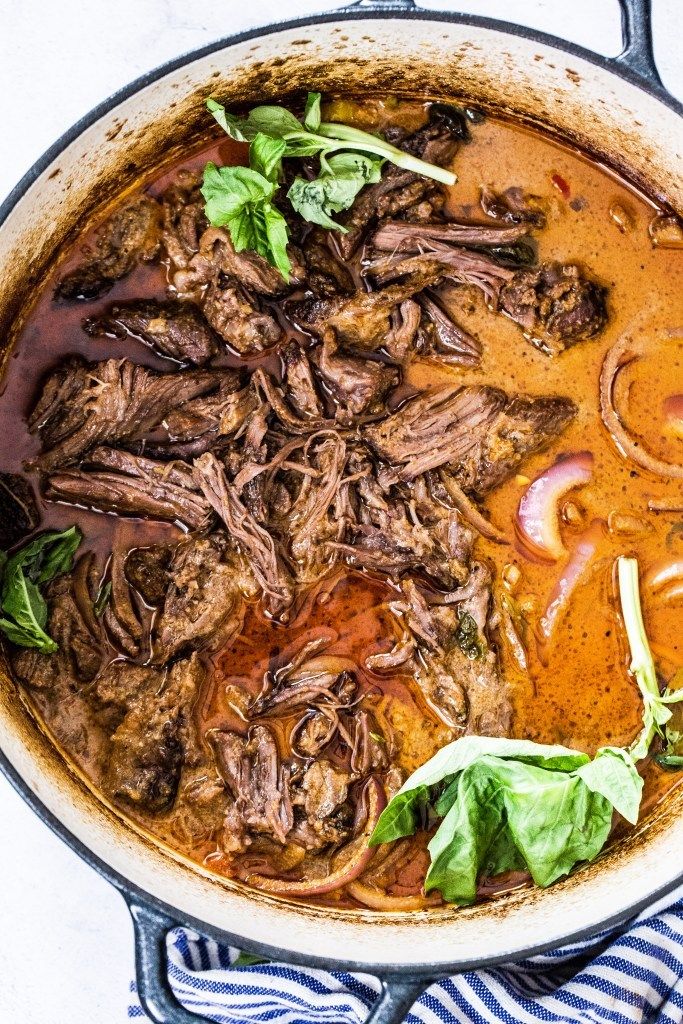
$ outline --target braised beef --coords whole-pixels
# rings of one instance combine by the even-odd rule
[[[395,413],[382,421],[366,428],[365,436],[377,455],[396,469],[397,478],[407,481],[437,467],[448,466],[466,490],[476,494],[485,494],[515,472],[528,455],[540,450],[561,433],[576,414],[576,407],[569,398],[510,398],[500,389],[481,385],[460,387],[446,386],[413,397]]]
[[[280,761],[275,741],[270,730],[265,725],[255,725],[246,738],[230,732],[218,731],[211,734],[211,740],[216,754],[218,766],[232,799],[225,816],[223,847],[226,852],[242,852],[251,842],[250,833],[264,834],[284,845],[293,826],[294,820],[287,771]]]
[[[316,227],[309,232],[304,241],[302,250],[307,270],[306,285],[318,298],[328,298],[341,294],[350,295],[354,289],[353,277],[343,263],[336,259],[328,243],[328,232]]]
[[[496,655],[489,643],[487,633],[491,611],[491,574],[481,563],[473,563],[470,578],[465,586],[444,596],[431,594],[422,590],[410,579],[401,584],[406,603],[396,606],[414,637],[421,656],[414,661],[415,678],[427,702],[445,723],[452,728],[470,733],[494,736],[509,735],[512,709],[508,688],[499,672]]]
[[[601,332],[607,322],[606,289],[592,280],[585,278],[577,266],[552,262],[547,262],[536,268],[519,271],[502,289],[500,296],[502,310],[522,327],[526,336],[539,348],[551,355],[556,355],[577,342],[594,337]]]
[[[381,225],[370,241],[373,247],[381,250],[402,253],[418,253],[427,250],[431,241],[461,246],[499,246],[516,242],[527,234],[527,228],[523,226],[499,227],[486,224],[468,224],[451,221],[435,223],[408,223],[404,221],[388,220]]]
[[[480,202],[483,212],[493,219],[510,224],[528,224],[538,228],[544,227],[546,220],[546,204],[541,197],[526,193],[518,186],[510,187],[501,193],[497,193],[487,185],[481,188]]]
[[[196,486],[190,466],[179,461],[165,463],[119,450],[99,447],[89,454],[87,464],[80,468],[53,473],[49,476],[45,493],[49,500],[78,504],[102,511],[181,523],[189,528],[201,530],[207,528],[213,518],[211,507]]]
[[[342,422],[348,422],[357,416],[378,411],[387,393],[398,383],[399,377],[396,369],[378,361],[341,354],[334,331],[330,330],[323,335],[323,344],[314,354],[319,374],[337,407],[337,418]]]
[[[271,314],[259,310],[255,302],[251,300],[237,281],[221,275],[209,284],[203,302],[202,308],[207,321],[231,348],[241,355],[247,355],[260,352],[272,347],[279,341],[282,333],[279,325]]]
[[[44,451],[35,460],[35,465],[46,472],[71,462],[102,441],[109,443],[140,438],[159,424],[170,411],[187,401],[216,388],[218,381],[216,373],[206,370],[189,370],[175,373],[161,374],[125,359],[111,359],[97,363],[87,363],[74,359],[60,365],[46,380],[40,397],[29,419],[29,430],[40,435]]]
[[[150,299],[112,305],[102,314],[83,320],[83,328],[90,337],[112,336],[117,337],[131,336],[142,341],[160,354],[182,363],[201,365],[206,363],[219,351],[215,337],[198,308],[190,302],[171,301],[163,303]]]
[[[125,564],[125,575],[128,582],[141,596],[148,606],[156,607],[163,601],[170,582],[169,570],[172,558],[172,549],[165,545],[154,545],[149,547],[133,548],[128,554]]]
[[[178,654],[190,650],[218,649],[237,634],[242,624],[244,598],[255,596],[255,587],[252,576],[244,558],[234,549],[223,532],[215,532],[206,538],[189,538],[177,546],[167,570],[169,581],[161,608],[155,621],[153,639],[153,660],[160,664],[166,663]]]
[[[204,669],[197,656],[177,662],[167,670],[147,669],[147,683],[125,700],[125,716],[112,735],[104,786],[112,795],[150,813],[159,813],[171,806],[175,799],[183,764],[193,744],[191,711],[204,675]]]
[[[274,617],[284,616],[294,597],[291,577],[272,537],[257,521],[245,506],[235,488],[228,480],[224,469],[212,453],[207,453],[195,461],[194,473],[196,482],[211,506],[226,526],[230,537],[237,542],[247,558],[254,577],[263,591],[265,606]]]
[[[108,291],[116,281],[128,275],[140,261],[154,260],[159,251],[161,231],[161,210],[156,201],[143,195],[115,212],[99,231],[97,239],[91,251],[83,253],[83,260],[76,268],[62,277],[55,291],[56,297],[71,300],[93,300]]]

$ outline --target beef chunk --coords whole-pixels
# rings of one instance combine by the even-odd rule
[[[210,283],[206,292],[203,304],[204,315],[211,326],[236,353],[243,355],[258,353],[274,346],[280,339],[282,332],[275,318],[269,313],[261,312],[240,286],[234,279],[222,277]]]
[[[162,244],[174,267],[180,269],[186,268],[190,260],[199,251],[199,239],[208,226],[204,211],[205,202],[200,190],[200,179],[198,175],[188,170],[181,170],[174,181],[164,192],[161,198],[163,213]]]
[[[383,363],[340,353],[338,345],[333,331],[327,331],[324,336],[322,345],[314,354],[318,371],[337,407],[337,419],[343,422],[351,422],[355,416],[380,411],[385,395],[399,382],[399,375],[396,369]]]
[[[170,583],[165,593],[164,601],[154,626],[153,647],[153,660],[157,663],[165,663],[179,653],[188,650],[217,649],[238,632],[242,624],[244,596],[254,596],[255,590],[252,578],[241,557],[236,554],[223,533],[217,532],[206,538],[191,538],[178,545],[168,568]]]
[[[380,285],[402,278],[412,279],[414,275],[424,275],[426,288],[441,279],[460,284],[472,285],[482,291],[486,300],[494,310],[498,307],[500,291],[504,284],[512,279],[515,273],[511,268],[503,266],[484,253],[450,245],[442,242],[432,241],[427,244],[427,250],[412,256],[405,256],[400,253],[381,254],[365,263],[365,273],[371,276]]]
[[[213,454],[207,453],[195,461],[195,480],[206,498],[224,523],[232,540],[238,543],[256,580],[263,591],[266,608],[275,617],[285,616],[294,596],[291,577],[283,561],[282,556],[270,533],[261,526],[254,516],[245,506],[236,489],[228,480],[224,469]]]
[[[7,550],[37,527],[39,520],[37,507],[31,486],[20,474],[0,473],[0,550]]]
[[[102,744],[106,736],[90,705],[87,695],[90,686],[100,670],[104,656],[103,638],[100,626],[93,614],[92,607],[97,589],[98,572],[86,573],[79,588],[75,584],[76,571],[50,582],[44,591],[48,607],[46,630],[58,645],[57,653],[46,655],[34,649],[13,648],[10,655],[13,672],[21,683],[38,692],[37,697],[53,734],[68,751],[85,758],[93,765],[99,764]]]
[[[429,222],[409,223],[402,221],[389,220],[383,223],[372,239],[372,247],[385,251],[405,253],[416,253],[428,251],[431,243],[438,242],[461,246],[495,246],[508,245],[518,241],[527,234],[527,229],[525,225],[505,227],[482,224],[468,224],[451,221],[433,223]]]
[[[164,545],[155,545],[150,547],[141,547],[132,549],[129,553],[125,565],[125,575],[129,583],[141,596],[148,606],[156,607],[161,604],[164,599],[170,580],[169,570],[173,553],[171,548]]]
[[[272,297],[285,293],[289,286],[278,269],[270,264],[266,259],[251,249],[245,249],[237,253],[228,231],[222,228],[209,227],[201,236],[198,253],[190,262],[190,267],[204,283],[216,278],[219,274],[235,280],[249,292]],[[301,276],[301,270],[295,257],[293,272],[294,279],[298,283]]]
[[[306,285],[318,298],[329,298],[339,295],[350,295],[354,290],[353,278],[345,265],[335,258],[328,242],[329,233],[319,228],[313,228],[307,235],[303,245],[303,254],[307,271]]]
[[[140,612],[134,602],[124,570],[127,552],[118,544],[114,544],[108,569],[110,589],[109,598],[102,614],[102,619],[108,631],[114,646],[127,656],[137,659],[142,653],[143,643],[146,639],[148,648],[148,631],[144,628]]]
[[[295,322],[305,330],[320,336],[330,329],[334,330],[341,344],[362,350],[371,351],[380,348],[391,331],[391,315],[395,308],[421,290],[435,283],[442,275],[440,267],[433,265],[420,265],[400,282],[378,291],[371,292],[359,291],[350,296],[322,299],[305,300],[289,304],[287,312]]]
[[[300,807],[304,814],[296,814],[296,823],[291,838],[309,850],[321,849],[331,845],[338,845],[348,837],[353,816],[346,804],[351,779],[349,773],[336,767],[329,760],[317,760],[307,768],[301,782],[299,791],[293,794],[293,802],[298,812]]]
[[[177,662],[168,670],[146,669],[146,678],[139,689],[125,698],[125,715],[111,738],[108,766],[104,782],[105,789],[116,799],[125,801],[149,813],[158,813],[167,809],[174,802],[184,760],[192,744],[191,710],[203,678],[204,670],[197,656]]]
[[[509,398],[502,390],[486,386],[457,387],[446,386],[416,396],[390,417],[366,428],[367,441],[381,458],[396,467],[399,479],[410,480],[431,469],[447,465],[464,488],[477,496],[485,494],[517,470],[526,456],[542,449],[564,430],[577,411],[572,401],[565,398]]]
[[[453,587],[467,579],[469,559],[473,536],[455,509],[449,509],[446,504],[434,499],[431,492],[437,489],[420,477],[408,493],[397,487],[384,487],[367,465],[355,484],[355,521],[349,525],[347,542],[337,546],[348,563],[397,579],[405,575],[419,573],[430,577],[440,586]]]
[[[48,471],[76,459],[90,448],[103,441],[109,443],[140,438],[159,424],[172,409],[216,387],[220,378],[213,371],[197,370],[160,374],[127,360],[110,359],[103,362],[89,364],[74,359],[61,364],[45,382],[41,396],[29,420],[30,431],[39,433],[43,444],[43,453],[34,461],[38,468]]]
[[[210,505],[197,489],[190,466],[181,462],[164,463],[118,450],[99,447],[90,454],[87,467],[54,473],[49,476],[46,491],[47,499],[82,505],[102,511],[181,523],[191,529],[205,529],[213,518]]]
[[[282,357],[284,382],[288,401],[297,415],[303,420],[307,420],[313,423],[319,422],[323,415],[322,403],[317,390],[311,365],[305,352],[296,342],[292,342],[283,350]]]
[[[92,300],[108,291],[116,281],[124,277],[133,270],[140,260],[147,261],[154,259],[158,253],[161,233],[161,209],[154,199],[143,195],[121,209],[117,210],[99,231],[97,239],[91,251],[84,253],[83,262],[60,280],[55,293],[57,297],[70,300]]]
[[[128,335],[139,339],[162,355],[183,363],[201,365],[209,361],[218,351],[215,337],[198,308],[191,303],[174,301],[162,303],[151,299],[113,305],[103,314],[83,320],[83,329],[92,337],[108,336],[123,337]]]
[[[232,799],[226,814],[223,847],[226,852],[243,852],[252,841],[250,833],[266,835],[284,846],[294,823],[288,773],[280,763],[276,743],[270,730],[265,725],[255,725],[246,738],[230,732],[216,731],[211,737],[220,771]]]
[[[562,433],[576,415],[578,409],[570,399],[562,397],[550,397],[532,398],[518,396],[512,398],[498,414],[477,448],[461,465],[456,475],[462,487],[479,496],[487,494],[517,471],[527,456],[543,449]]]
[[[416,348],[424,356],[433,355],[443,363],[466,366],[476,366],[480,364],[483,352],[483,347],[479,340],[459,326],[444,309],[435,297],[426,292],[419,297],[420,306],[424,314],[420,322],[420,331]]]
[[[189,401],[174,409],[165,417],[164,424],[167,440],[154,442],[144,441],[144,451],[156,456],[186,458],[200,455],[211,448],[220,450],[228,439],[242,432],[250,416],[259,407],[255,389],[249,384],[242,386],[242,377],[230,371],[221,371],[219,387],[210,393]]]
[[[607,322],[607,314],[605,301],[606,289],[583,276],[577,266],[548,262],[536,268],[519,271],[502,289],[500,296],[502,310],[522,327],[526,336],[539,348],[551,355],[556,355],[577,342],[593,337],[601,332]]]
[[[405,623],[414,635],[420,655],[414,662],[416,680],[427,702],[447,726],[470,733],[495,736],[509,734],[512,711],[509,691],[499,673],[496,655],[486,636],[491,606],[491,574],[481,563],[473,563],[471,575],[466,585],[443,598],[421,591],[411,579],[401,584],[406,603],[394,606],[402,612]]]
[[[509,224],[528,224],[538,228],[544,227],[546,219],[546,205],[541,197],[526,193],[519,187],[515,186],[507,189],[501,193],[497,193],[487,185],[481,188],[480,204],[485,214],[494,219]]]

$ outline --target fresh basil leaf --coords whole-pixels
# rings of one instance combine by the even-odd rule
[[[47,621],[47,606],[37,586],[22,571],[20,565],[16,564],[11,567],[7,567],[3,577],[2,600],[2,609],[6,617],[0,618],[0,628],[10,640],[20,646],[36,648],[46,653],[51,653],[57,650],[57,645],[47,634],[44,628]]]
[[[281,139],[292,133],[303,133],[304,129],[300,121],[289,111],[284,107],[273,105],[264,105],[252,109],[249,113],[247,120],[247,131],[253,138],[256,133],[262,133],[273,138]]]
[[[345,232],[346,229],[334,221],[331,215],[349,208],[364,185],[378,181],[381,175],[382,159],[354,153],[342,153],[329,157],[320,175],[312,181],[297,177],[288,191],[288,197],[293,206],[307,221],[318,224],[326,228]]]
[[[270,200],[278,187],[257,171],[239,166],[218,168],[214,163],[206,163],[201,191],[206,202],[205,211],[211,224],[215,226],[227,226],[230,220],[240,214],[250,206],[255,208]]]
[[[607,799],[616,811],[633,825],[637,823],[643,786],[643,781],[638,772],[630,752],[621,748],[607,747],[599,750],[593,760],[577,769],[575,773],[592,792],[597,793]]]
[[[73,564],[73,557],[82,539],[82,534],[79,528],[75,526],[63,531],[46,531],[24,546],[7,560],[7,568],[9,572],[16,566],[20,567],[23,573],[39,586],[70,570]]]
[[[431,863],[425,879],[425,893],[438,888],[445,900],[463,905],[474,903],[480,866],[496,843],[505,824],[504,808],[497,795],[497,782],[492,775],[471,766],[458,777],[456,795],[453,805],[429,844]]]
[[[268,253],[262,252],[280,272],[288,283],[291,270],[291,263],[287,253],[288,237],[288,227],[285,218],[277,208],[269,204],[263,212],[268,249]]]
[[[207,108],[217,122],[230,137],[239,142],[249,142],[254,133],[246,120],[238,117],[227,112],[224,106],[211,98],[206,99]]]
[[[659,766],[670,771],[678,771],[683,770],[683,755],[665,754],[657,754],[654,759]]]
[[[39,535],[12,555],[4,558],[0,594],[0,604],[4,615],[0,620],[0,630],[13,642],[20,646],[36,648],[47,654],[57,650],[57,646],[45,631],[47,620],[47,606],[39,587],[72,568],[74,555],[82,539],[81,531],[76,526],[63,531],[47,531]]]
[[[287,145],[282,139],[274,139],[259,132],[253,139],[249,152],[250,167],[271,182],[277,182],[282,174],[282,159]]]
[[[317,92],[309,92],[306,101],[304,117],[304,127],[309,131],[315,132],[321,124],[321,93]]]
[[[291,266],[287,253],[288,231],[284,217],[270,202],[278,186],[253,168],[235,167],[218,167],[210,162],[205,168],[201,191],[206,201],[205,212],[211,224],[228,228],[234,246],[237,251],[250,250],[256,251],[280,270],[285,280],[289,280]]]
[[[589,762],[589,755],[558,745],[544,745],[522,740],[491,737],[465,736],[442,748],[428,761],[414,772],[390,802],[381,815],[371,840],[372,846],[411,834],[416,830],[420,811],[435,786],[448,782],[457,774],[486,754],[493,754],[501,758],[515,758],[531,764],[538,764],[550,769],[569,771]]]

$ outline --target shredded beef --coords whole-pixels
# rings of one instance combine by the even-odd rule
[[[19,540],[37,527],[39,520],[38,510],[32,488],[26,479],[18,474],[0,472],[0,550],[7,550],[16,544]]]

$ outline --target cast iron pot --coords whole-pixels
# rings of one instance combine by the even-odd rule
[[[664,204],[683,214],[683,187],[679,178],[683,145],[683,107],[664,92],[653,59],[648,0],[622,0],[624,49],[617,59],[606,59],[551,37],[485,18],[424,11],[411,0],[362,0],[338,12],[292,21],[233,36],[174,61],[133,83],[81,120],[38,161],[0,208],[0,336],[11,342],[33,283],[40,280],[58,248],[76,232],[95,208],[170,153],[168,139],[179,152],[206,129],[203,100],[210,91],[231,102],[254,103],[305,90],[463,97],[488,111],[534,123],[594,154]],[[41,819],[124,895],[135,923],[138,991],[145,1011],[158,1024],[191,1024],[205,1019],[182,1008],[173,995],[166,973],[165,936],[179,922],[216,939],[276,960],[375,974],[382,979],[381,994],[369,1018],[375,1024],[397,1024],[432,979],[460,971],[520,959],[624,921],[682,881],[683,789],[671,794],[639,827],[596,862],[549,889],[514,892],[501,901],[463,909],[381,914],[294,905],[216,878],[127,823],[69,766],[41,727],[7,673],[0,672],[0,767]]]

